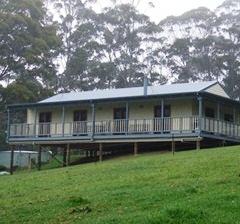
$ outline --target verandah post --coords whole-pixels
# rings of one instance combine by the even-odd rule
[[[95,130],[95,104],[93,103],[91,104],[92,110],[92,137],[91,135],[92,141],[94,140]]]
[[[35,138],[37,134],[37,126],[36,128],[37,120],[37,110],[35,107],[34,112],[34,130],[33,131],[34,133],[33,134]]]
[[[64,136],[65,132],[64,134],[65,130],[64,131],[65,127],[65,106],[63,106],[62,109],[62,134],[63,138]],[[56,132],[55,134],[57,134]]]
[[[129,104],[130,103],[126,102],[126,116],[125,129],[125,133],[128,134],[128,130],[129,116]]]
[[[202,126],[202,106],[203,108],[202,103],[202,97],[200,96],[198,97],[199,109],[198,113],[199,123],[199,138],[201,136]]]
[[[10,109],[7,109],[7,144],[9,142],[10,132]]]
[[[236,117],[236,111],[234,107],[233,108],[233,134],[234,138],[236,135],[235,131]]]
[[[161,99],[161,132],[163,135],[164,129],[164,99]]]
[[[217,108],[217,131],[219,135],[220,131],[220,115],[221,117],[220,112],[221,114],[220,108],[220,104],[218,101]]]

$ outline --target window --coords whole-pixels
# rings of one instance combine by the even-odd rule
[[[126,119],[126,108],[115,108],[114,111],[114,118],[115,120],[122,119]]]
[[[51,112],[41,112],[39,115],[39,123],[50,123],[51,122],[52,114]]]
[[[77,122],[78,121],[87,121],[87,111],[85,110],[81,110],[77,111],[74,111],[73,121]]]
[[[205,111],[205,116],[211,118],[215,118],[215,113],[214,109],[210,108],[206,108]]]
[[[160,106],[155,106],[154,111],[154,117],[156,118],[160,118],[161,116],[161,106],[159,105]],[[170,105],[165,105],[164,108],[164,117],[170,117],[171,115],[171,109]]]
[[[46,137],[50,136],[51,132],[51,123],[50,125],[52,118],[52,113],[50,112],[41,112],[39,115],[39,137]]]
[[[224,120],[228,122],[233,122],[234,121],[233,116],[232,114],[224,114]]]
[[[86,135],[88,131],[87,128],[87,110],[77,110],[79,111],[74,111],[73,118],[74,123],[73,124],[73,134],[74,136],[81,135]]]

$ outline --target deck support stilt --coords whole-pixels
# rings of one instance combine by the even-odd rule
[[[172,154],[175,155],[175,147],[176,147],[174,139],[172,139],[172,145],[171,143],[172,149]]]
[[[198,140],[196,142],[196,149],[199,150],[201,149],[201,142],[202,141]]]
[[[66,165],[69,166],[70,164],[70,144],[67,144],[67,147],[66,158],[67,156],[66,161]]]
[[[28,170],[31,170],[32,168],[31,158],[31,154],[29,152],[28,157]]]
[[[11,147],[11,151],[10,164],[10,174],[13,175],[14,163],[14,150],[15,146],[9,146]]]
[[[138,143],[136,142],[134,142],[134,156],[137,156],[138,154]]]
[[[67,148],[68,147],[64,146],[63,151],[63,157],[62,166],[65,167],[66,167],[67,159]]]
[[[38,145],[38,169],[40,172],[41,168],[41,157],[42,149],[41,145]]]
[[[103,158],[103,144],[101,143],[99,143],[99,162],[102,162]]]
[[[222,140],[222,147],[225,147],[226,141],[224,140]]]

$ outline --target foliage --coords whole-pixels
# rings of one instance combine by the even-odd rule
[[[240,89],[239,79],[240,75],[240,28],[240,5],[238,1],[232,0],[225,1],[214,13],[204,8],[200,8],[186,13],[178,17],[171,17],[164,20],[159,24],[164,28],[166,33],[175,37],[169,42],[165,42],[163,49],[166,58],[165,65],[170,71],[176,82],[183,82],[203,80],[219,80],[225,87],[228,93],[235,99],[239,99]],[[176,33],[181,33],[177,37]]]
[[[46,24],[45,20],[47,19],[46,11],[43,6],[43,2],[40,0],[6,0],[0,2],[0,49],[1,47],[0,56],[0,81],[4,80],[8,82],[22,76],[29,76],[40,79],[45,85],[49,85],[54,76],[56,74],[52,59],[56,50],[59,45],[59,41],[56,35],[56,27],[52,24]]]

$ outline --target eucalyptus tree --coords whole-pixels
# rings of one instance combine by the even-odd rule
[[[157,36],[160,31],[159,27],[152,23],[148,17],[138,12],[132,5],[126,4],[116,5],[112,7],[105,8],[102,13],[92,13],[90,17],[80,24],[77,25],[75,31],[71,36],[72,48],[71,46],[72,54],[67,64],[65,73],[68,80],[70,89],[80,89],[84,90],[89,89],[111,87],[109,88],[120,87],[137,86],[142,85],[144,75],[149,75],[150,82],[162,82],[163,79],[157,68],[158,67],[154,60],[154,55],[152,55],[152,46],[161,41]]]
[[[220,56],[220,61],[219,66],[221,70],[221,74],[223,78],[223,82],[226,88],[232,97],[237,98],[235,99],[240,99],[240,39],[240,2],[237,0],[225,0],[216,10],[216,14],[219,16],[216,22],[216,26],[219,34],[222,40],[222,44],[217,46]]]
[[[170,37],[165,43],[163,50],[165,53],[165,65],[170,71],[176,82],[183,82],[201,80],[220,80],[232,97],[239,98],[240,90],[240,68],[239,64],[240,58],[240,35],[239,31],[240,23],[240,5],[239,1],[233,0],[227,0],[213,12],[209,10],[201,8],[184,13],[183,16],[177,17],[170,17],[160,23],[164,31],[163,35],[170,35]],[[176,33],[180,36],[175,35]]]
[[[58,22],[58,34],[62,41],[62,45],[60,53],[57,61],[59,65],[58,86],[62,91],[68,91],[70,87],[69,79],[66,73],[66,67],[69,63],[70,59],[73,55],[74,44],[72,41],[72,36],[77,28],[93,17],[94,11],[90,8],[91,4],[95,3],[97,0],[45,0],[53,8],[52,10],[54,15],[54,19]]]
[[[42,1],[40,0],[5,0],[0,2],[0,77],[0,81],[4,81],[8,83],[9,81],[14,80],[22,76],[30,76],[41,81],[46,87],[51,88],[54,84],[56,71],[53,62],[53,57],[54,57],[60,42],[56,34],[56,26],[47,22],[47,14]]]
[[[158,26],[151,22],[148,16],[139,13],[132,5],[126,4],[117,5],[113,8],[106,8],[102,14],[100,15],[103,26],[104,53],[107,60],[115,66],[115,74],[112,78],[112,85],[115,87],[137,86],[142,85],[144,75],[149,75],[150,81],[153,82],[161,80],[161,74],[159,74],[157,69],[153,69],[154,64],[150,62],[154,60],[149,55],[151,46],[160,42],[161,40],[158,36],[160,30]]]

